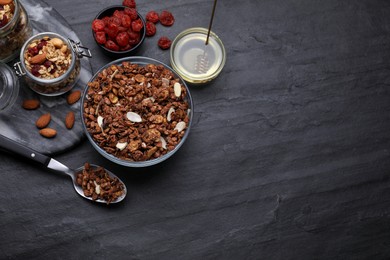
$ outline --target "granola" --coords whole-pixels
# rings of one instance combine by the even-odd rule
[[[2,5],[0,3],[0,28],[5,27],[13,17],[14,16],[15,6],[13,1],[10,1],[10,3]]]
[[[190,110],[190,106],[187,100],[187,90],[173,72],[162,65],[150,64],[143,66],[129,62],[123,62],[119,65],[112,65],[100,72],[88,85],[87,95],[84,101],[83,108],[84,121],[88,132],[99,147],[105,151],[123,160],[134,161],[144,161],[160,157],[171,151],[179,144],[188,128]]]

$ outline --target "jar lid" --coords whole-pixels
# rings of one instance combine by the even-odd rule
[[[19,93],[19,82],[14,72],[7,64],[0,62],[0,113],[10,108],[15,102]]]
[[[171,47],[170,54],[172,68],[176,70],[187,82],[194,84],[202,84],[210,81],[217,77],[224,67],[226,60],[226,54],[224,46],[221,39],[213,32],[211,30],[208,38],[208,30],[200,27],[196,27],[194,28],[190,28],[180,33],[174,40]]]

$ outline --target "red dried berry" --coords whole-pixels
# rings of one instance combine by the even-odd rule
[[[124,14],[121,19],[121,22],[123,23],[121,23],[123,27],[130,28],[131,26],[131,19],[129,15],[125,14]]]
[[[138,32],[140,32],[142,30],[143,26],[142,20],[140,19],[138,19],[134,21],[133,20],[131,26],[133,31]]]
[[[147,21],[146,24],[146,36],[149,36],[150,37],[156,34],[156,27],[154,23],[149,21]]]
[[[103,30],[103,32],[97,32],[95,33],[95,37],[96,41],[100,44],[105,44],[106,42],[106,34]]]
[[[100,31],[104,31],[105,26],[105,22],[104,21],[99,19],[95,19],[94,21],[93,19],[92,26],[92,30],[96,32]]]
[[[125,6],[132,8],[136,8],[136,4],[135,0],[123,0],[122,5]]]
[[[128,15],[129,17],[130,15],[131,20],[136,20],[138,18],[138,14],[136,10],[137,9],[131,8],[125,8],[124,11],[124,13]]]
[[[105,31],[110,38],[115,38],[119,31],[119,27],[118,25],[114,23],[110,23],[110,25],[109,23],[105,29]]]
[[[114,17],[117,17],[121,19],[124,13],[124,11],[122,10],[115,10],[113,14]]]
[[[29,55],[30,53],[32,57],[33,56],[34,56],[38,54],[39,52],[38,48],[36,47],[38,46],[36,46],[28,48]]]
[[[39,71],[40,69],[40,65],[33,65],[31,69],[31,72],[34,76],[39,77],[40,75]]]
[[[165,50],[170,48],[172,42],[168,37],[162,36],[158,41],[158,45],[161,49]]]
[[[165,26],[171,26],[173,25],[175,20],[174,17],[171,12],[170,12],[166,10],[162,11],[159,17],[160,23]]]
[[[119,47],[113,40],[107,40],[105,44],[105,47],[110,50],[115,51],[119,51],[120,48]]]
[[[141,37],[139,32],[135,32],[130,30],[128,31],[129,39],[129,44],[133,46],[137,45],[140,41]]]
[[[127,32],[120,32],[116,37],[116,42],[120,47],[124,47],[124,46],[128,45],[129,41],[129,34],[128,36]]]
[[[157,12],[152,10],[153,11],[149,11],[146,15],[146,20],[151,22],[153,23],[157,23],[159,20],[159,16]]]

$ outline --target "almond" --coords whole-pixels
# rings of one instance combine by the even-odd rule
[[[39,131],[39,132],[43,137],[48,138],[52,138],[56,136],[57,132],[55,129],[49,128],[44,128]]]
[[[46,60],[46,53],[41,53],[43,54],[38,54],[31,58],[29,61],[31,64],[41,64],[45,62]]]
[[[13,1],[11,0],[0,0],[0,5],[7,5],[11,3]]]
[[[73,111],[70,111],[66,116],[65,120],[65,124],[66,128],[71,129],[73,128],[75,121],[75,115]]]
[[[67,97],[67,103],[71,105],[75,103],[79,100],[81,96],[81,91],[79,90],[78,90],[71,92]]]
[[[40,101],[36,99],[27,99],[29,100],[24,100],[22,104],[22,107],[27,110],[34,110],[40,107]]]
[[[46,113],[46,114],[41,115],[36,122],[36,124],[37,128],[41,129],[47,127],[51,120],[51,115],[50,113]]]

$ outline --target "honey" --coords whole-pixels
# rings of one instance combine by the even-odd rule
[[[215,33],[211,32],[209,38],[207,46],[206,41],[208,31],[204,28],[191,28],[184,31],[178,35],[172,43],[171,52],[171,65],[183,78],[185,80],[190,83],[197,84],[207,83],[217,77],[221,71],[226,61],[226,54],[222,42]]]

